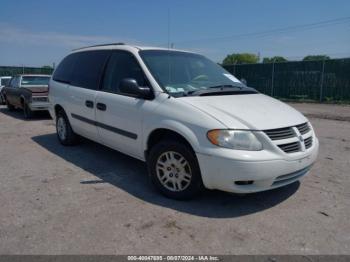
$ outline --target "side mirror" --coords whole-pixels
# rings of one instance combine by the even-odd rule
[[[120,82],[119,89],[121,93],[127,94],[135,97],[142,98],[150,98],[152,93],[150,88],[148,87],[140,87],[135,79],[127,78],[125,78]]]

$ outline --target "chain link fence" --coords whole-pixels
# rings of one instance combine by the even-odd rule
[[[283,62],[277,63],[244,64],[228,65],[223,67],[240,79],[245,79],[248,85],[255,88],[265,94],[281,99],[309,101],[332,102],[343,102],[350,103],[350,58],[344,59],[334,59],[314,61]]]

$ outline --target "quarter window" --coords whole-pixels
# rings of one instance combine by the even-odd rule
[[[71,79],[71,75],[76,61],[77,55],[77,53],[69,55],[63,59],[56,69],[53,76],[53,80],[60,82],[69,83]]]
[[[127,78],[131,78],[136,80],[139,86],[146,86],[147,82],[143,72],[137,61],[134,56],[130,53],[123,51],[121,52],[114,52],[110,58],[105,73],[105,77],[104,75],[102,90],[117,93],[119,93],[119,87],[121,80]]]
[[[71,85],[72,85],[89,89],[97,90],[99,86],[100,78],[105,63],[110,52],[103,50],[99,51],[95,51],[83,52],[79,53],[74,67],[71,79]]]

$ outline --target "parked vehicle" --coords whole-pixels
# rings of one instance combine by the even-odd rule
[[[203,187],[238,193],[249,193],[267,190],[293,183],[308,173],[318,154],[318,140],[310,123],[303,115],[291,107],[275,99],[259,93],[255,89],[247,87],[217,64],[198,54],[183,51],[113,44],[83,48],[72,52],[59,65],[50,81],[49,96],[51,102],[49,111],[56,124],[58,140],[64,145],[71,145],[77,142],[78,135],[83,136],[141,160],[147,162],[150,178],[154,185],[165,195],[172,198],[183,199],[191,197],[198,193]]]
[[[4,104],[5,102],[5,100],[4,100],[2,91],[3,87],[7,86],[9,83],[11,79],[11,76],[1,76],[0,79],[0,104]]]
[[[48,98],[48,84],[51,76],[47,75],[21,74],[13,77],[10,82],[9,85],[3,88],[3,93],[7,106],[10,111],[14,110],[15,108],[19,108],[23,110],[24,116],[26,118],[32,117],[34,111],[48,110],[49,103]]]

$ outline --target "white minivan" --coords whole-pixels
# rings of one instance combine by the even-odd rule
[[[203,188],[214,189],[237,193],[249,193],[273,189],[295,182],[308,173],[318,154],[318,140],[308,119],[291,107],[244,85],[232,75],[220,66],[201,55],[184,51],[116,44],[110,44],[83,48],[74,51],[63,59],[55,71],[49,85],[50,113],[56,124],[57,136],[62,145],[74,145],[80,135],[146,162],[151,180],[156,187],[166,196],[177,199],[191,198]]]

